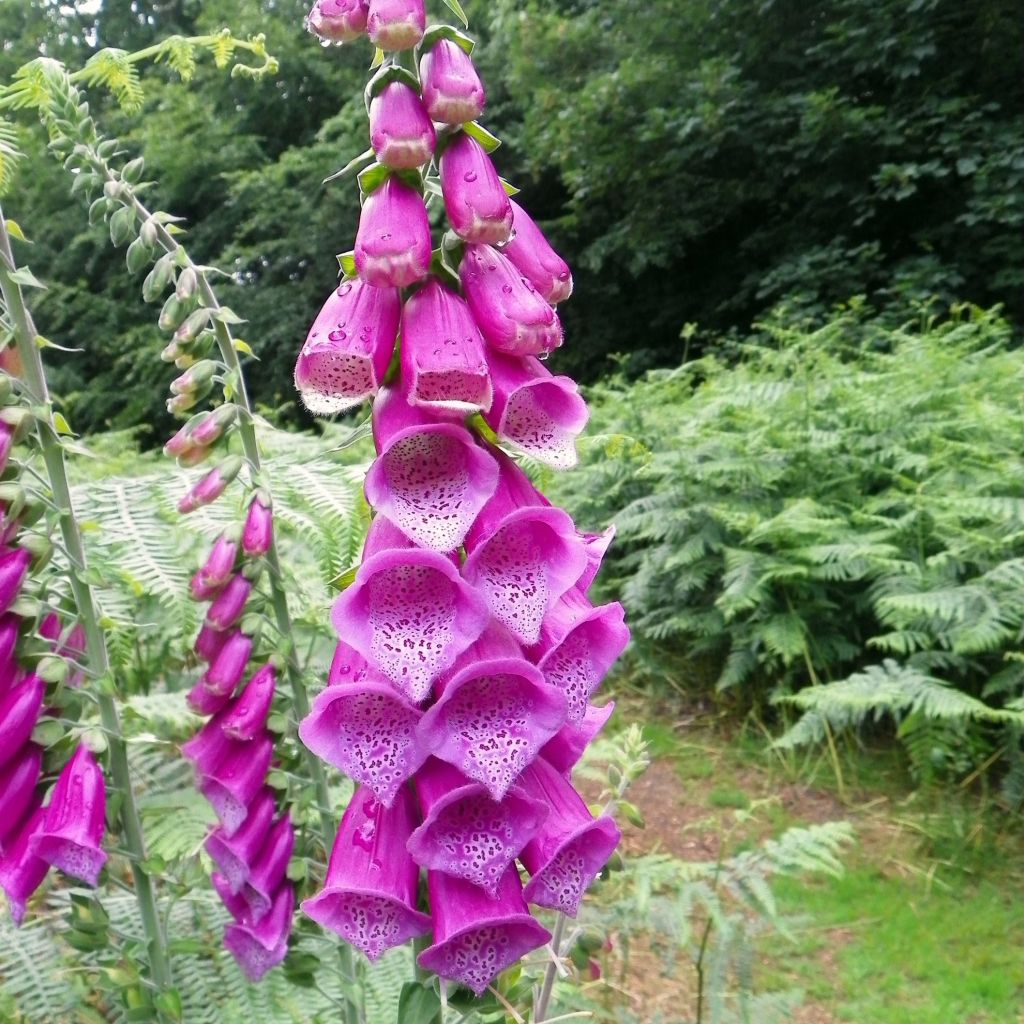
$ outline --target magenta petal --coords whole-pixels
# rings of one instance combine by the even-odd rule
[[[34,834],[30,843],[31,852],[59,870],[94,886],[108,857],[101,847],[105,826],[106,793],[103,772],[90,751],[81,744],[71,759],[63,768],[46,810],[42,829]]]
[[[569,469],[577,464],[576,440],[586,426],[589,412],[575,382],[569,377],[552,375],[535,357],[515,358],[493,351],[488,358],[494,391],[493,405],[484,418],[501,440],[507,441],[535,459],[555,469]]]
[[[391,806],[400,787],[421,765],[426,755],[422,749],[416,729],[422,713],[389,683],[364,680],[357,683],[332,685],[318,695],[309,716],[300,723],[299,734],[304,744],[319,757],[373,792],[377,799],[386,806]]]
[[[268,664],[255,672],[241,693],[220,720],[220,726],[227,737],[238,740],[251,740],[264,731],[275,692],[275,674],[273,666]]]
[[[424,715],[418,727],[422,742],[435,756],[454,765],[467,776],[483,784],[494,799],[501,800],[519,773],[537,754],[539,750],[561,727],[566,719],[566,699],[560,691],[546,684],[540,671],[520,657],[488,658],[487,643],[473,647],[463,660],[464,667],[455,672],[445,684],[442,696]]]
[[[354,249],[354,259],[359,277],[368,284],[380,288],[405,288],[427,276],[431,262],[432,242],[427,212],[421,195],[398,178],[392,177],[365,198],[361,212]]]
[[[587,567],[577,585],[580,592],[586,592],[593,582],[601,567],[604,558],[616,534],[616,527],[612,525],[601,533],[587,533],[583,536],[588,562]]]
[[[573,282],[569,267],[554,250],[541,230],[523,208],[513,200],[509,200],[514,214],[513,236],[502,251],[547,302],[556,304],[568,298],[572,294]]]
[[[431,160],[436,142],[435,130],[417,92],[404,82],[394,81],[386,85],[370,102],[369,110],[371,146],[380,164],[393,169],[415,169]]]
[[[0,854],[2,854],[24,818],[35,797],[35,790],[41,775],[43,752],[40,746],[29,743],[0,772]]]
[[[228,836],[221,827],[216,829],[205,840],[205,849],[218,866],[230,893],[234,895],[239,894],[250,875],[250,871],[266,841],[275,809],[273,794],[265,787],[249,807],[245,821],[232,836]]]
[[[231,837],[245,821],[249,806],[263,786],[273,756],[273,744],[268,735],[257,740],[244,742],[230,741],[208,770],[200,775],[200,790],[213,807],[226,834]]]
[[[343,641],[338,641],[329,671],[328,682],[328,687],[360,682],[367,678],[369,667],[364,657]]]
[[[472,435],[460,424],[432,422],[408,405],[403,397],[394,391],[382,391],[375,406],[374,414],[379,455],[367,475],[365,489],[368,502],[416,543],[435,551],[450,551],[460,546],[475,518],[493,492],[497,479],[497,467],[492,457],[474,442]]]
[[[467,986],[480,996],[499,973],[551,939],[551,934],[531,916],[522,895],[522,886],[517,871],[511,866],[502,878],[496,899],[470,883],[438,871],[429,871],[428,882],[434,929],[434,944],[419,956],[418,964],[440,976]]]
[[[310,329],[295,366],[295,383],[304,404],[315,415],[333,415],[359,404],[374,395],[383,381],[392,357],[400,321],[401,307],[399,292],[393,287],[374,287],[359,280],[341,282],[326,301]]]
[[[440,182],[447,215],[453,231],[467,242],[494,245],[506,242],[512,233],[513,215],[511,204],[489,155],[479,142],[463,131],[453,136],[441,156],[439,164]]]
[[[15,926],[20,926],[24,918],[27,902],[45,878],[50,866],[47,862],[34,854],[31,848],[32,841],[43,828],[45,813],[43,807],[37,807],[26,819],[12,839],[0,860],[0,886],[6,895]]]
[[[4,766],[16,758],[28,740],[38,720],[43,704],[45,685],[38,676],[30,675],[7,693],[0,701],[0,766]]]
[[[352,585],[336,600],[331,614],[336,632],[387,677],[400,686],[413,701],[426,698],[431,685],[482,632],[489,617],[485,601],[460,576],[452,562],[436,552],[414,549],[379,553],[363,562]]]
[[[323,41],[339,44],[357,39],[365,34],[368,12],[368,0],[316,0],[307,18],[307,27]]]
[[[242,615],[253,586],[251,581],[240,573],[231,579],[210,605],[205,621],[212,629],[224,631],[235,625]]]
[[[259,491],[249,505],[242,535],[242,549],[248,557],[261,557],[269,551],[273,540],[273,516],[269,498],[262,497]]]
[[[569,721],[562,728],[541,750],[540,756],[557,770],[568,777],[572,769],[579,761],[592,740],[603,728],[614,710],[616,702],[612,701],[602,707],[588,706],[584,716],[577,721]]]
[[[224,944],[250,982],[257,982],[270,970],[283,961],[287,953],[287,941],[291,931],[295,900],[293,886],[285,883],[276,893],[271,910],[255,923],[247,922],[236,922],[225,929]]]
[[[222,694],[216,694],[207,688],[201,680],[192,687],[185,698],[190,709],[197,714],[204,716],[208,716],[216,714],[225,708],[233,700],[230,692]]]
[[[260,855],[252,866],[242,894],[250,908],[253,920],[258,920],[270,911],[275,892],[284,880],[287,867],[293,853],[295,836],[289,815],[286,813],[272,826]]]
[[[11,613],[0,618],[0,700],[2,700],[14,685],[21,671],[16,658],[15,649],[19,636],[20,618]]]
[[[539,757],[522,775],[519,785],[531,796],[548,804],[550,812],[537,835],[522,851],[521,860],[532,876],[524,891],[529,902],[557,910],[575,918],[584,893],[611,856],[621,837],[615,824],[607,815],[595,819],[573,786],[554,768]]]
[[[232,575],[237,558],[238,550],[238,542],[222,534],[214,543],[205,563],[199,569],[197,575],[201,580],[204,586],[210,588],[219,588],[228,582]]]
[[[531,799],[514,787],[499,801],[494,800],[482,785],[471,781],[445,762],[431,757],[416,776],[415,783],[425,820],[409,838],[408,850],[420,865],[461,877],[497,896],[498,883],[526,843],[534,836],[547,813],[547,805]]]
[[[430,930],[430,918],[415,909],[420,871],[405,847],[414,826],[413,798],[407,786],[400,789],[392,806],[385,809],[367,788],[361,786],[354,795],[343,817],[331,855],[324,888],[314,897],[303,902],[302,910],[320,925],[333,931],[374,960],[388,950]]]
[[[618,602],[594,608],[583,600],[569,601],[572,591],[551,613],[545,624],[538,650],[543,652],[537,663],[547,682],[562,691],[568,700],[569,721],[579,721],[585,713],[589,702],[614,662],[623,652],[629,641],[629,631],[624,621],[624,610]]]
[[[424,104],[432,121],[455,125],[478,119],[482,113],[486,102],[485,89],[470,57],[456,42],[441,38],[420,59],[420,76]]]
[[[32,556],[29,551],[20,548],[6,550],[0,556],[0,613],[6,612],[18,597],[22,586],[32,561]]]
[[[492,389],[483,340],[464,300],[435,280],[431,280],[406,302],[403,313],[401,362],[403,384],[410,404],[438,410],[465,414],[489,409],[492,401]]]
[[[237,630],[228,636],[217,652],[202,680],[206,687],[215,695],[231,694],[241,680],[252,650],[252,638]]]
[[[195,641],[194,648],[197,655],[210,664],[216,657],[228,639],[229,634],[204,623]]]
[[[410,49],[418,44],[423,36],[426,22],[424,0],[370,0],[367,28],[371,41],[382,50],[389,51]]]

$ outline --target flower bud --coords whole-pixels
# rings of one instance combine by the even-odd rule
[[[541,230],[520,205],[510,199],[514,215],[512,239],[501,250],[546,301],[552,304],[556,304],[568,298],[572,294],[573,284],[570,268],[553,249]]]
[[[350,42],[365,34],[369,5],[368,0],[316,0],[306,20],[307,28],[325,42],[338,43]]]
[[[178,276],[175,289],[175,294],[179,300],[184,303],[191,299],[195,295],[198,285],[198,279],[195,270],[191,267],[187,267],[182,270]]]
[[[193,311],[180,325],[175,332],[175,339],[181,346],[196,339],[209,322],[211,313],[209,309],[204,307]]]
[[[171,382],[170,387],[171,392],[176,395],[189,395],[199,392],[204,388],[211,384],[218,368],[217,364],[211,360],[203,360],[196,363],[183,374]]]
[[[165,302],[158,319],[158,325],[161,330],[172,331],[179,327],[188,312],[188,306],[175,296],[171,294]]]
[[[421,196],[398,178],[390,177],[385,183],[366,198],[362,208],[355,245],[354,257],[359,277],[368,284],[378,287],[407,287],[427,276],[430,267],[432,244],[427,212]]]
[[[242,535],[242,546],[245,554],[251,557],[261,557],[267,553],[271,545],[273,536],[272,527],[272,512],[269,497],[262,492],[257,492],[249,507]]]
[[[177,459],[178,465],[183,468],[191,468],[199,465],[206,461],[212,454],[212,449],[208,447],[195,447]]]
[[[224,695],[234,691],[241,679],[252,651],[253,639],[237,629],[227,639],[211,663],[203,678],[204,685],[215,695]]]
[[[436,143],[435,130],[415,90],[403,82],[391,81],[370,102],[369,113],[371,145],[381,165],[395,169],[415,169],[428,162],[433,154]]]
[[[185,353],[176,340],[172,340],[160,353],[160,359],[165,362],[170,363],[176,363],[179,358]]]
[[[471,243],[498,244],[509,239],[513,223],[513,214],[509,199],[490,158],[478,141],[461,131],[452,140],[440,158],[440,178],[446,212],[452,228],[462,238]]]
[[[165,403],[168,413],[175,416],[180,416],[186,413],[193,408],[198,402],[201,396],[195,393],[175,395]]]
[[[7,551],[0,554],[0,614],[7,611],[15,601],[19,594],[33,559],[32,553],[24,548],[7,549]]]
[[[173,458],[180,458],[194,449],[195,445],[190,436],[189,425],[185,424],[163,445],[163,451],[166,456]]]
[[[484,87],[469,55],[456,42],[441,38],[421,59],[420,66],[423,100],[428,114],[433,121],[455,125],[478,119],[483,111],[486,99]]]
[[[6,468],[11,449],[13,447],[15,430],[10,424],[0,421],[0,473]]]
[[[196,445],[207,447],[217,441],[222,435],[225,429],[233,423],[237,412],[237,407],[232,404],[224,404],[215,409],[192,427],[190,431],[190,439]]]
[[[178,505],[179,512],[183,514],[189,513],[200,507],[211,503],[221,496],[229,483],[237,476],[243,464],[243,460],[237,456],[232,456],[203,476],[181,500]]]
[[[206,617],[206,624],[217,630],[226,630],[233,626],[241,616],[252,589],[252,583],[240,574],[233,578],[211,604]]]
[[[237,541],[222,533],[214,543],[205,562],[197,574],[207,586],[219,589],[229,581],[232,575],[237,558],[238,548]]]
[[[205,623],[199,633],[194,645],[194,650],[199,657],[211,664],[228,639],[228,634],[214,629]]]
[[[367,27],[371,41],[382,50],[389,51],[410,49],[418,44],[422,38],[426,27],[425,10],[423,0],[370,0]]]

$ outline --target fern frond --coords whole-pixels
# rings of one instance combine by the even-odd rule
[[[163,41],[161,52],[157,59],[165,59],[167,63],[179,76],[185,82],[191,81],[196,67],[196,48],[190,41],[180,36],[172,36]]]
[[[144,95],[138,70],[129,59],[126,51],[116,48],[106,48],[99,51],[91,57],[82,70],[82,79],[88,85],[96,85],[106,88],[114,95],[122,109],[127,113],[135,113],[142,107]]]
[[[0,117],[0,197],[6,193],[13,181],[16,167],[22,158],[23,154],[19,145],[17,126],[5,118]]]

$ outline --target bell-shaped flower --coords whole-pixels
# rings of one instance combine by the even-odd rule
[[[452,125],[478,120],[484,110],[486,99],[484,86],[470,56],[456,42],[441,38],[421,56],[420,73],[423,102],[432,121]]]
[[[274,794],[265,787],[256,797],[249,807],[245,820],[235,833],[229,837],[220,826],[213,830],[207,838],[204,845],[207,852],[217,865],[232,894],[240,894],[249,877],[252,867],[258,858],[266,843],[275,811]]]
[[[358,279],[342,281],[324,304],[310,329],[295,366],[294,379],[304,405],[315,415],[333,415],[360,404],[375,394],[383,381],[392,358],[401,315],[400,295],[395,287],[376,287]]]
[[[257,920],[245,917],[228,926],[224,934],[224,944],[250,982],[258,982],[270,970],[282,962],[287,954],[287,942],[291,931],[295,900],[294,889],[291,884],[283,884],[277,892],[270,911]]]
[[[338,44],[352,41],[365,34],[369,7],[368,0],[316,0],[310,11],[306,21],[307,28],[325,42]]]
[[[299,724],[299,736],[308,749],[358,783],[368,788],[383,805],[391,806],[400,788],[414,773],[426,758],[416,728],[423,713],[388,681],[364,680],[331,685],[316,697],[311,713]]]
[[[356,791],[342,819],[331,855],[324,887],[317,895],[303,902],[302,909],[314,921],[337,934],[375,960],[389,949],[427,932],[430,927],[430,918],[416,909],[420,870],[405,848],[414,826],[414,800],[408,787],[400,788],[391,807],[384,807],[365,786]]]
[[[575,918],[584,893],[612,855],[621,838],[620,831],[609,816],[593,817],[582,798],[567,779],[539,757],[522,775],[518,783],[528,795],[548,803],[549,813],[537,834],[525,847],[519,858],[532,876],[525,889],[525,897],[529,902],[556,910]]]
[[[426,23],[424,0],[369,0],[369,11],[367,27],[371,41],[381,50],[392,51],[411,49],[419,43],[424,34]]]
[[[527,842],[535,835],[547,813],[546,805],[530,798],[513,786],[501,801],[496,801],[480,783],[471,781],[450,765],[431,757],[416,775],[415,785],[424,821],[411,835],[407,848],[421,866],[461,877],[496,896],[499,882]]]
[[[419,94],[409,85],[399,80],[387,83],[370,101],[369,112],[371,146],[380,164],[393,169],[415,169],[429,162],[433,154],[436,143],[435,129],[423,106]]]
[[[469,244],[465,248],[460,270],[460,278],[467,301],[474,318],[488,343],[500,352],[515,356],[545,355],[562,345],[562,328],[556,312],[521,274],[507,258],[490,246]]]
[[[589,705],[582,718],[576,721],[567,721],[563,728],[540,750],[540,756],[550,765],[567,777],[582,757],[587,748],[595,737],[604,727],[614,710],[616,702],[612,701],[601,707]]]
[[[203,684],[215,695],[223,695],[232,693],[240,682],[252,651],[252,638],[238,630],[230,633],[211,662],[202,679]]]
[[[274,895],[285,880],[285,873],[293,852],[295,835],[289,815],[285,814],[272,825],[263,848],[252,866],[241,894],[248,904],[254,920],[258,920],[270,911],[274,899]]]
[[[253,740],[265,730],[275,691],[276,675],[272,665],[267,664],[255,672],[238,697],[219,719],[220,727],[227,738],[238,740]]]
[[[182,514],[187,514],[203,506],[213,503],[223,494],[229,484],[238,474],[244,462],[239,456],[231,456],[205,474],[186,494],[178,503],[178,511]]]
[[[483,339],[465,302],[436,279],[432,279],[406,302],[402,319],[401,377],[407,400],[412,405],[444,412],[466,414],[489,409],[492,402],[492,388]]]
[[[490,245],[499,244],[508,240],[512,230],[513,214],[509,199],[489,155],[476,140],[464,132],[459,132],[451,139],[441,156],[439,163],[441,188],[448,220],[455,233],[466,242]]]
[[[32,836],[30,843],[31,852],[59,870],[94,886],[107,859],[101,845],[105,829],[106,794],[103,772],[93,755],[84,745],[80,745],[71,759],[63,768],[46,809],[42,828]]]
[[[395,550],[366,555],[351,586],[342,593],[333,606],[332,621],[337,632],[382,674],[398,686],[416,703],[428,696],[431,685],[484,630],[489,616],[484,599],[461,578],[453,562],[437,552],[419,549]]]
[[[554,250],[541,230],[523,208],[515,200],[510,200],[514,215],[513,236],[502,251],[545,300],[553,305],[566,300],[572,294],[573,282],[569,267]]]
[[[41,776],[43,752],[38,745],[30,743],[25,745],[16,757],[0,770],[0,854],[2,854],[26,816],[28,810],[35,798],[35,790]]]
[[[493,615],[524,645],[537,644],[545,616],[563,594],[577,582],[587,566],[585,547],[569,515],[561,509],[547,504],[512,461],[502,454],[499,458],[500,477],[495,494],[481,512],[466,538],[467,559],[463,568],[463,577],[484,594]]]
[[[542,629],[541,639],[534,652],[537,656],[537,664],[547,682],[564,692],[568,703],[568,717],[570,721],[579,721],[585,714],[590,700],[616,659],[622,654],[629,641],[629,631],[624,620],[624,609],[616,602],[594,608],[576,589],[568,592],[549,614]]]
[[[240,573],[232,578],[212,602],[206,616],[206,623],[214,629],[224,631],[235,625],[242,615],[253,586],[252,582]]]
[[[495,800],[501,800],[524,767],[534,759],[543,745],[556,734],[566,720],[566,699],[558,689],[547,684],[538,669],[523,658],[514,640],[498,626],[492,625],[480,640],[467,651],[454,670],[440,685],[441,696],[422,718],[418,727],[422,743],[433,755],[456,766],[466,776],[481,783]]]
[[[590,415],[576,383],[570,377],[553,375],[534,357],[516,358],[492,351],[489,356],[489,367],[494,393],[493,405],[483,416],[501,440],[510,443],[534,459],[556,469],[571,469],[577,463],[576,440],[585,427]]]
[[[584,533],[582,536],[587,554],[588,564],[577,585],[580,592],[586,592],[593,582],[599,572],[605,556],[616,534],[616,527],[613,524],[600,533]]]
[[[261,557],[269,552],[273,539],[273,515],[269,496],[259,490],[250,503],[243,528],[242,539],[242,549],[249,558]]]
[[[31,847],[32,841],[44,827],[45,810],[37,805],[34,810],[27,816],[9,842],[0,858],[0,887],[5,893],[14,924],[20,926],[24,918],[27,902],[43,881],[51,865],[34,853]]]
[[[238,554],[238,544],[236,540],[225,534],[221,534],[214,543],[204,563],[197,572],[203,587],[218,590],[226,584],[232,577]]]
[[[45,689],[45,683],[34,674],[18,683],[0,699],[0,766],[5,766],[15,759],[22,751],[36,724],[42,709]]]
[[[496,462],[461,424],[433,421],[425,411],[411,406],[398,390],[388,388],[381,391],[374,405],[374,432],[378,456],[366,476],[365,491],[368,503],[405,533],[414,542],[433,551],[450,552],[461,545],[470,526],[495,489],[498,472]]]
[[[398,288],[407,287],[426,277],[429,271],[432,255],[431,230],[422,196],[399,178],[391,176],[378,188],[365,198],[360,216],[355,244],[354,257],[358,275],[366,284],[380,288]]]
[[[27,574],[32,562],[32,554],[24,548],[14,548],[4,551],[0,556],[0,614],[6,612],[18,597]]]
[[[207,663],[211,663],[223,647],[231,634],[216,629],[205,623],[200,630],[193,647],[195,653]]]
[[[206,448],[217,442],[235,420],[237,416],[237,407],[232,404],[225,403],[206,414],[196,423],[190,427],[190,439],[194,446]]]
[[[439,871],[428,872],[428,885],[433,924],[433,944],[418,957],[418,964],[439,976],[466,986],[478,996],[482,995],[498,974],[550,940],[551,934],[531,916],[524,900],[522,887],[517,870],[511,866],[500,881],[496,898],[469,882]]]
[[[230,691],[223,694],[216,694],[207,688],[201,679],[187,692],[186,699],[189,708],[195,713],[202,716],[210,716],[216,714],[225,708],[232,701],[232,695]]]

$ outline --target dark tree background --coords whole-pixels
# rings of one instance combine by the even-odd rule
[[[809,319],[824,318],[835,304],[860,295],[884,316],[900,319],[961,300],[1004,305],[1015,326],[1024,323],[1024,86],[1020,0],[643,0],[478,0],[466,4],[491,99],[486,121],[507,142],[495,158],[576,269],[577,295],[564,309],[570,342],[552,364],[594,380],[622,353],[633,369],[679,361],[685,324],[700,325],[690,349],[731,331],[741,332],[780,301]],[[264,32],[281,73],[259,84],[231,78],[206,64],[187,87],[161,68],[149,69],[145,115],[126,119],[106,97],[93,98],[109,129],[147,157],[155,205],[187,217],[194,253],[234,275],[225,299],[250,322],[243,334],[262,360],[250,375],[261,404],[298,417],[290,384],[292,362],[310,321],[336,274],[332,254],[350,248],[358,212],[352,183],[323,186],[320,181],[366,147],[361,91],[370,55],[368,45],[322,51],[303,30],[305,2],[236,0],[105,0],[94,14],[51,0],[4,0],[0,5],[0,81],[41,50],[76,67],[101,45],[137,49],[171,33],[196,34],[229,25],[237,35]],[[33,268],[52,283],[38,316],[48,336],[86,351],[64,365],[57,384],[76,429],[144,424],[161,429],[167,369],[154,359],[163,342],[118,252],[111,252],[36,137],[31,171],[21,175],[6,206],[34,238]],[[431,0],[434,17],[447,14],[439,0]]]

